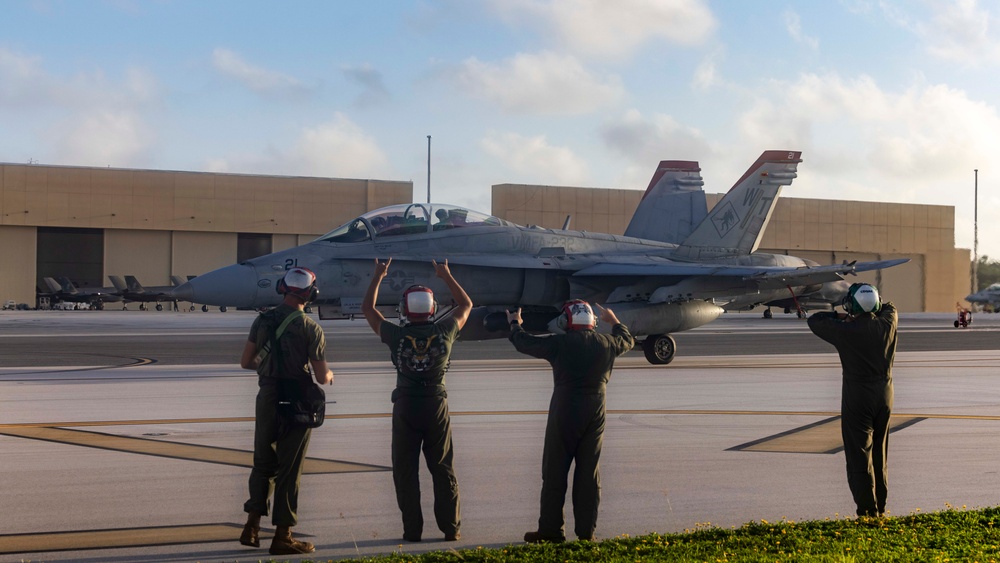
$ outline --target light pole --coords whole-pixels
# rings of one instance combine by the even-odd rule
[[[972,293],[978,292],[978,169],[974,169],[975,178],[974,183],[974,255],[972,281]]]
[[[427,149],[427,203],[431,203],[431,139],[431,135],[427,135],[427,140],[428,144]]]

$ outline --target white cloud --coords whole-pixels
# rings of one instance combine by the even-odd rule
[[[724,59],[725,51],[723,48],[717,48],[703,59],[696,68],[691,83],[692,88],[697,91],[706,91],[720,85],[724,85],[725,81],[720,77],[717,69],[717,65],[720,60]]]
[[[550,145],[544,136],[527,137],[512,133],[493,133],[481,140],[481,146],[486,153],[503,163],[511,171],[517,174],[520,180],[508,180],[529,182],[535,184],[570,185],[578,185],[586,181],[589,176],[587,163],[569,149]]]
[[[9,106],[31,105],[38,102],[38,93],[49,89],[48,81],[40,69],[41,58],[19,54],[0,47],[0,107]]]
[[[995,33],[990,34],[990,26],[994,20],[989,10],[978,6],[977,0],[955,0],[951,2],[928,2],[933,12],[931,22],[918,26],[918,31],[927,43],[927,50],[932,56],[966,65],[974,65],[980,62],[991,64],[1000,63],[1000,42]]]
[[[0,48],[0,112],[7,112],[5,122],[12,127],[23,122],[26,115],[30,115],[31,127],[23,130],[31,133],[19,133],[18,145],[40,161],[67,164],[104,166],[141,166],[155,139],[142,110],[158,103],[161,90],[155,76],[140,68],[126,68],[124,77],[119,83],[108,79],[100,69],[68,76],[58,76],[45,71],[42,58]]]
[[[922,40],[926,50],[931,56],[967,67],[1000,64],[1000,37],[989,28],[997,21],[990,8],[980,6],[978,0],[928,0],[919,4],[882,0],[878,3],[884,18],[893,25],[908,31]],[[922,6],[926,7],[930,13],[915,12]]]
[[[636,110],[630,110],[619,117],[605,122],[601,127],[601,136],[606,146],[624,157],[646,174],[656,163],[665,158],[673,158],[684,159],[713,153],[711,147],[701,132],[696,129],[684,126],[671,116],[662,114],[646,117]]]
[[[55,163],[64,164],[72,164],[93,166],[136,167],[144,165],[148,152],[153,143],[155,136],[139,115],[133,111],[100,110],[73,118],[50,133],[54,150]]]
[[[499,65],[482,62],[474,58],[466,60],[451,76],[459,86],[471,94],[496,104],[510,113],[570,114],[588,113],[600,107],[614,102],[625,95],[620,79],[616,76],[599,77],[585,68],[578,60],[571,56],[545,52],[537,54],[521,53]]]
[[[804,75],[794,82],[776,83],[741,119],[739,144],[769,149],[803,150],[804,163],[799,168],[800,178],[786,194],[790,196],[869,201],[888,201],[955,206],[957,245],[971,247],[972,191],[973,168],[981,170],[995,159],[992,148],[1000,145],[1000,117],[995,107],[972,99],[963,91],[943,85],[915,85],[900,91],[885,91],[872,79],[864,76],[848,81],[836,75]],[[1000,240],[1000,224],[980,225],[981,240]],[[981,189],[980,204],[988,202]]]
[[[802,30],[801,23],[801,19],[798,13],[790,10],[786,10],[783,15],[787,31],[795,42],[814,50],[818,49],[819,45],[819,40],[814,37],[805,35]]]
[[[238,54],[228,49],[217,48],[213,51],[212,58],[213,67],[221,74],[236,81],[250,90],[260,95],[271,97],[299,96],[307,92],[307,88],[298,80],[287,75],[248,63]]]
[[[348,178],[391,178],[393,173],[387,158],[374,138],[345,116],[337,113],[332,121],[303,129],[288,150],[282,150],[270,147],[255,155],[238,155],[207,160],[205,167],[211,171],[224,172],[232,170],[247,173],[297,175]]]
[[[558,40],[561,46],[581,55],[616,58],[629,55],[645,43],[657,38],[681,45],[699,45],[709,37],[717,25],[711,11],[704,0],[528,0],[493,0],[494,9],[516,24],[537,26],[543,35]]]

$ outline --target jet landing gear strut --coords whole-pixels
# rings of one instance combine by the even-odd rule
[[[658,365],[663,365],[668,364],[673,360],[676,350],[676,341],[668,334],[662,334],[660,335],[650,335],[646,337],[642,344],[645,357],[651,364]]]

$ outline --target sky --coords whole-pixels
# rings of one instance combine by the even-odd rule
[[[955,206],[955,245],[972,250],[978,168],[978,255],[1000,256],[1000,221],[992,220],[1000,202],[1000,170],[992,165],[1000,155],[1000,80],[999,3],[973,0],[457,0],[262,1],[241,0],[3,0],[0,22],[0,162],[413,181],[415,201],[427,201],[429,136],[431,200],[490,212],[492,184],[518,183],[644,190],[659,160],[698,160],[708,193],[725,193],[764,150],[803,150],[797,178],[782,196]]]

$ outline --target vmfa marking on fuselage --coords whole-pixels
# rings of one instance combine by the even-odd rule
[[[793,183],[801,152],[765,151],[709,214],[697,161],[661,161],[624,235],[520,226],[496,217],[452,205],[412,203],[374,210],[352,220],[310,243],[203,274],[174,290],[177,298],[203,304],[258,308],[276,305],[281,299],[272,288],[290,265],[308,267],[317,273],[320,293],[317,303],[323,318],[356,316],[376,259],[393,257],[393,269],[383,283],[377,306],[392,309],[406,288],[417,283],[431,288],[438,297],[450,294],[434,273],[430,260],[448,260],[451,270],[477,306],[460,336],[472,340],[507,337],[508,329],[504,309],[522,308],[525,328],[538,333],[559,331],[554,322],[564,301],[577,298],[610,306],[636,336],[646,336],[642,346],[649,361],[661,364],[671,362],[676,346],[670,334],[710,323],[727,308],[743,308],[787,297],[813,294],[847,274],[895,266],[907,259],[823,266],[797,257],[756,252],[782,187]],[[447,302],[442,304],[442,315],[448,314]]]

